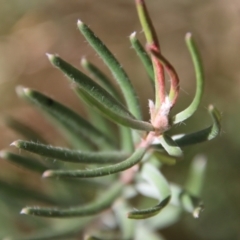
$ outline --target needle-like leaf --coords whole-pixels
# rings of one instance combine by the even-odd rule
[[[141,44],[139,40],[138,40],[136,36],[136,32],[134,32],[130,35],[130,39],[132,46],[136,52],[143,64],[145,68],[152,83],[153,88],[154,90],[154,72],[152,63],[151,59],[145,49]]]
[[[57,201],[46,195],[38,191],[36,191],[16,182],[12,183],[8,183],[0,179],[0,186],[1,192],[3,192],[10,196],[11,196],[12,199],[24,199],[24,201],[28,200],[32,200],[39,201],[43,203],[52,204],[56,204],[60,202],[58,201]]]
[[[50,146],[52,145],[46,145],[22,140],[18,140],[14,142],[10,145],[16,146],[18,148],[43,156],[68,162],[82,163],[93,164],[97,164],[116,163],[124,160],[129,154],[122,152],[118,151],[94,152],[89,152],[77,150],[73,150],[65,148]]]
[[[43,177],[59,177],[78,178],[83,178],[100,177],[120,172],[130,168],[139,162],[140,162],[144,155],[147,149],[145,148],[138,148],[131,156],[124,161],[116,164],[104,167],[88,170],[55,170],[48,170],[43,173]]]
[[[86,99],[104,114],[108,117],[115,121],[118,121],[119,123],[136,129],[150,131],[154,129],[149,123],[141,121],[136,120],[136,118],[118,101],[113,97],[104,89],[87,76],[60,58],[56,56],[48,54],[49,59],[53,65],[57,67],[65,73],[71,81],[76,82],[79,89],[83,98],[83,95],[86,102]]]
[[[0,157],[9,161],[16,165],[30,170],[35,172],[42,173],[46,170],[48,169],[48,167],[40,162],[36,159],[32,158],[17,154],[12,153],[8,151],[1,151],[0,153]]]
[[[31,140],[36,142],[38,141],[46,144],[47,142],[42,136],[25,124],[11,117],[7,117],[5,120],[7,126],[9,127],[16,132],[20,134],[28,140]]]
[[[15,238],[13,233],[13,237],[7,237],[2,240],[58,240],[75,239],[74,235],[75,236],[78,236],[86,225],[89,224],[92,219],[92,217],[85,217],[84,219],[80,219],[77,221],[69,221],[68,219],[68,222],[64,224],[64,228],[61,223],[60,226],[54,227],[50,229],[52,230],[47,229],[42,231],[36,232],[34,234],[30,234],[29,233],[27,237],[21,236],[23,237],[17,236]]]
[[[80,96],[81,96],[83,100],[91,106],[94,106],[96,111],[97,111],[113,121],[124,126],[139,130],[152,131],[154,130],[153,126],[150,123],[142,121],[137,120],[134,118],[130,116],[119,114],[117,111],[113,111],[107,107],[102,104],[103,103],[98,101],[88,93],[83,90],[77,86],[76,85],[75,90]]]
[[[118,61],[104,44],[92,31],[87,25],[82,22],[79,19],[77,24],[79,29],[84,36],[88,42],[94,49],[102,59],[112,73],[114,77],[118,83],[121,89],[123,94],[129,110],[137,119],[141,119],[141,112],[137,96],[133,87],[126,73]]]
[[[197,155],[193,160],[190,167],[188,177],[185,184],[185,188],[188,192],[194,196],[199,196],[201,192],[203,184],[205,174],[206,166],[206,157],[199,155]]]
[[[202,62],[197,48],[194,40],[191,33],[188,33],[185,38],[187,46],[191,55],[195,71],[196,77],[196,91],[195,96],[191,104],[183,111],[177,114],[176,115],[173,119],[173,124],[176,124],[183,121],[187,119],[193,115],[197,109],[201,101],[203,95],[204,83],[204,76]]]
[[[157,35],[155,29],[153,25],[150,17],[145,3],[144,0],[135,0],[139,19],[145,35],[147,41],[147,45],[152,45],[157,52],[160,53],[160,47]],[[165,85],[164,70],[162,64],[154,57],[156,56],[152,56],[152,61],[154,72],[155,92],[155,105],[157,109],[160,107],[161,103],[163,103],[165,98]]]
[[[115,183],[117,184],[113,184],[111,188],[106,192],[108,193],[104,193],[95,201],[82,206],[76,207],[72,207],[64,209],[56,208],[57,207],[52,208],[34,207],[28,207],[24,208],[21,210],[21,214],[36,215],[34,216],[49,217],[61,218],[70,217],[79,217],[90,216],[98,213],[110,207],[111,205],[114,201],[120,194],[123,188],[123,187],[122,183]]]
[[[81,63],[82,67],[86,69],[94,77],[106,91],[110,93],[112,96],[120,101],[121,97],[119,93],[116,89],[111,82],[111,81],[100,69],[90,62],[85,58],[82,58]]]
[[[74,141],[79,141],[79,145],[89,150],[89,144],[93,143],[107,147],[112,146],[112,141],[105,136],[105,135],[84,119],[79,115],[67,107],[47,96],[37,91],[31,89],[19,87],[18,86],[17,91],[19,95],[29,102],[39,107],[50,116],[64,128],[65,128],[72,137],[73,135]]]

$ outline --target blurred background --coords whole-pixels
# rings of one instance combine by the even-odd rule
[[[240,120],[240,112],[239,108],[240,100],[240,2],[236,0],[146,0],[147,5],[161,42],[162,52],[176,68],[181,81],[181,96],[175,111],[179,111],[188,105],[194,96],[195,86],[195,79],[192,63],[184,41],[185,34],[190,31],[194,34],[204,62],[206,81],[204,99],[198,112],[183,125],[176,127],[176,133],[192,131],[204,128],[210,124],[210,119],[207,113],[208,104],[213,104],[221,111],[223,119],[223,128],[221,136],[211,142],[201,144],[196,147],[185,148],[185,159],[173,167],[165,167],[164,171],[169,180],[179,183],[184,183],[188,166],[192,158],[198,153],[205,154],[208,160],[208,167],[202,195],[205,205],[205,209],[200,219],[196,220],[186,213],[179,222],[161,232],[166,239],[233,240],[240,239]],[[32,108],[17,98],[15,91],[16,85],[22,85],[34,88],[59,100],[70,106],[80,113],[85,114],[77,99],[71,91],[71,87],[62,74],[51,66],[44,53],[55,53],[80,68],[80,60],[84,56],[95,63],[111,76],[99,58],[85,41],[77,29],[76,23],[79,18],[89,25],[92,29],[106,44],[122,64],[128,73],[139,95],[146,121],[148,119],[147,100],[154,97],[145,71],[130,44],[128,37],[133,31],[137,32],[140,39],[144,41],[144,37],[137,16],[133,0],[87,0],[70,0],[66,1],[52,0],[7,0],[0,0],[0,97],[1,138],[0,145],[1,149],[8,147],[10,143],[16,139],[15,135],[4,126],[4,117],[10,115],[26,122],[35,127],[46,138],[54,144],[65,144],[61,138],[56,137],[58,133]],[[22,172],[17,175],[12,173],[13,167],[1,160],[0,176],[6,178],[21,178]]]

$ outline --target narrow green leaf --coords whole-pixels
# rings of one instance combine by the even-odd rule
[[[106,137],[106,136],[87,121],[79,115],[67,107],[56,101],[37,91],[32,90],[27,88],[18,87],[17,91],[19,95],[31,103],[39,107],[56,121],[65,129],[72,135],[75,141],[79,142],[79,145],[82,145],[82,148],[89,149],[89,143],[91,146],[92,142],[101,146],[108,147],[113,145],[112,141]]]
[[[121,89],[123,94],[129,110],[137,119],[141,119],[142,118],[137,96],[131,83],[126,73],[123,69],[121,65],[109,50],[104,44],[92,31],[87,25],[82,22],[79,19],[77,24],[79,29],[84,36],[88,42],[94,49],[102,59],[112,73],[115,79],[118,83]]]
[[[59,202],[57,201],[56,201],[50,197],[43,194],[38,191],[33,190],[16,182],[12,183],[8,183],[0,179],[0,186],[1,192],[3,192],[7,194],[5,195],[12,196],[12,199],[24,199],[24,201],[29,200],[33,200],[38,201],[49,204],[56,204]]]
[[[102,85],[108,92],[118,100],[121,101],[121,97],[119,93],[113,85],[110,80],[101,70],[91,63],[84,58],[83,58],[81,62],[81,65],[91,73]],[[119,130],[121,137],[120,136],[121,142],[121,149],[123,149],[127,151],[132,151],[133,149],[132,137],[131,134],[130,129],[120,126],[119,125]],[[88,107],[87,110],[90,114],[91,115],[91,119],[93,119],[98,123],[98,127],[103,127],[100,129],[105,131],[106,133],[112,135],[110,136],[111,138],[113,133],[114,132],[109,129],[109,125],[107,123],[98,112],[94,111],[96,110]],[[114,139],[117,137],[113,135]],[[78,96],[80,95],[76,92]]]
[[[175,184],[171,184],[171,188],[172,196],[170,203],[171,204],[175,206],[180,207],[187,212],[191,213],[195,218],[198,218],[200,214],[203,210],[203,204],[201,200],[196,196],[193,195],[186,190],[179,186]]]
[[[168,204],[171,197],[169,196],[163,200],[157,205],[153,207],[141,210],[137,210],[131,211],[128,213],[128,218],[135,219],[144,219],[152,217],[156,215]]]
[[[136,120],[134,116],[118,101],[114,98],[104,89],[87,76],[60,58],[56,56],[48,54],[49,59],[52,64],[57,67],[65,73],[71,81],[76,82],[79,89],[83,98],[84,94],[84,100],[90,102],[98,109],[109,118],[113,120],[121,122],[121,124],[125,124],[125,126],[130,126],[137,129],[150,131],[154,129],[149,123]]]
[[[86,217],[83,219],[78,219],[78,221],[71,221],[67,223],[63,224],[58,224],[57,227],[53,227],[37,232],[33,233],[35,234],[29,233],[31,234],[28,233],[26,237],[22,236],[23,237],[18,236],[14,237],[7,237],[2,240],[64,240],[68,239],[68,240],[72,239],[76,239],[76,236],[78,236],[86,225],[89,224],[92,219],[92,217]]]
[[[166,151],[170,156],[179,157],[181,157],[183,154],[181,149],[178,145],[171,137],[166,134],[163,134],[160,138],[159,136],[159,140],[161,144]]]
[[[188,212],[192,213],[194,218],[199,218],[200,214],[204,209],[204,207],[202,201],[197,197],[190,194],[186,191],[183,191],[180,195],[180,200],[182,204],[182,207]]]
[[[152,83],[153,88],[154,90],[154,84],[155,86],[154,79],[154,72],[152,63],[151,59],[145,49],[141,44],[139,40],[138,40],[136,36],[136,32],[133,32],[130,36],[130,41],[132,45],[132,46],[136,52],[143,64],[145,68]]]
[[[149,45],[153,46],[156,51],[160,53],[160,47],[157,35],[155,29],[153,25],[150,17],[144,0],[135,0],[138,16],[145,36],[147,41],[147,45]],[[165,85],[164,70],[162,64],[153,56],[152,55],[152,60],[154,72],[155,98],[155,105],[157,109],[160,107],[161,103],[163,103],[165,98]]]
[[[120,101],[121,97],[119,93],[116,89],[111,82],[111,81],[100,69],[90,62],[85,58],[82,58],[81,63],[82,67],[83,67],[90,72],[91,76],[92,74],[95,78],[106,91],[112,95],[112,96]]]
[[[30,127],[15,119],[11,117],[7,117],[5,120],[6,125],[12,129],[16,132],[20,134],[28,140],[31,140],[36,142],[38,141],[46,144],[47,142],[43,137],[34,130],[30,128]]]
[[[105,193],[104,193],[95,201],[82,206],[77,207],[73,207],[65,209],[56,208],[56,207],[52,208],[32,207],[28,207],[24,208],[21,210],[21,214],[25,214],[38,216],[45,217],[56,218],[75,217],[79,217],[90,216],[98,213],[110,207],[115,200],[121,193],[123,187],[122,183],[115,183],[117,184],[113,184],[111,188]]]
[[[196,91],[195,96],[191,104],[183,111],[177,114],[173,119],[173,124],[176,124],[183,121],[187,119],[193,115],[197,109],[201,101],[203,95],[204,81],[204,75],[202,63],[200,55],[194,40],[191,33],[187,33],[185,40],[190,53],[194,66],[196,77]]]
[[[206,157],[199,155],[197,155],[193,160],[190,166],[188,177],[185,184],[185,188],[188,192],[194,196],[199,196],[202,189],[202,187],[204,179],[206,167]]]
[[[45,171],[48,167],[42,163],[37,160],[38,159],[31,158],[21,155],[12,153],[8,151],[0,151],[0,157],[7,160],[12,163],[18,166],[28,169],[32,171],[41,173]]]
[[[148,44],[154,44],[158,45],[158,38],[155,30],[151,20],[145,4],[144,0],[135,0],[136,5],[139,19],[145,35]]]
[[[75,88],[75,92],[77,95],[86,105],[90,105],[91,106],[86,108],[90,116],[88,117],[94,122],[92,123],[97,123],[97,127],[103,132],[110,138],[115,142],[117,140],[115,131],[113,131],[110,127],[109,129],[109,124],[108,120],[106,116],[104,117],[100,111],[92,107],[92,103],[86,98],[85,99],[79,88]],[[132,130],[127,127],[122,126],[118,126],[119,130],[120,140],[118,138],[118,144],[120,141],[120,149],[124,150],[125,151],[132,152],[134,148],[133,143],[132,134],[131,136],[131,131]]]
[[[10,144],[18,148],[43,156],[68,162],[82,163],[93,164],[97,164],[116,163],[125,160],[126,158],[129,154],[122,152],[118,151],[114,151],[110,152],[111,151],[101,152],[89,152],[77,150],[73,150],[65,148],[59,147],[55,147],[50,145],[46,145],[22,140],[18,140]]]
[[[205,129],[201,130],[197,132],[184,135],[174,141],[179,145],[182,146],[199,143],[204,141],[208,141],[213,139],[217,136],[218,136],[221,131],[221,115],[220,113],[214,106],[210,105],[208,109],[209,112],[211,116],[213,123],[213,125]]]
[[[165,178],[156,167],[155,168],[152,164],[146,163],[145,163],[143,167],[142,166],[141,176],[148,184],[148,190],[150,190],[150,192],[145,189],[142,192],[141,185],[141,184],[137,186],[138,190],[144,195],[146,195],[152,197],[156,198],[160,201],[159,204],[153,207],[141,210],[135,210],[128,213],[128,218],[137,219],[143,219],[148,218],[154,216],[160,212],[168,203],[170,201],[171,195],[170,189],[168,184]]]
[[[210,105],[208,109],[210,114],[213,121],[213,125],[207,128],[193,133],[185,134],[181,134],[173,136],[172,137],[175,142],[179,147],[183,147],[189,145],[200,143],[206,141],[212,140],[213,139],[220,134],[221,130],[221,116],[219,112],[214,106]],[[156,147],[161,149],[163,147],[160,145],[156,145]]]
[[[132,134],[129,128],[123,126],[119,126],[120,143],[120,149],[121,149],[128,152],[133,152],[135,147],[134,148],[134,144],[132,138]]]
[[[97,113],[94,108],[90,107],[89,108],[87,103],[84,105],[86,105],[85,109],[87,112],[88,118],[91,123],[112,141],[113,141],[114,145],[118,146],[118,140],[117,140],[115,131],[113,130],[110,122],[109,119],[105,118],[101,113],[100,115],[98,111]],[[82,97],[80,96],[79,96],[80,98]],[[83,104],[83,101],[82,102]]]
[[[147,149],[145,148],[139,148],[128,158],[125,161],[112,165],[89,170],[68,170],[70,171],[64,170],[48,170],[43,173],[43,177],[60,177],[79,178],[83,178],[100,177],[113,174],[119,172],[123,171],[130,168],[139,162],[140,162],[144,155]]]
[[[153,131],[154,129],[152,125],[150,123],[142,121],[136,120],[135,119],[128,116],[125,116],[121,115],[117,112],[112,111],[108,108],[107,108],[100,102],[99,102],[92,97],[91,95],[84,91],[80,88],[79,87],[75,87],[75,90],[84,100],[86,102],[91,106],[94,106],[96,111],[97,111],[113,121],[124,126],[139,130],[149,131]]]

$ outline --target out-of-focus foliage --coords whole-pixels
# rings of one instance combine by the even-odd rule
[[[194,221],[188,216],[175,225],[163,231],[163,235],[170,239],[176,239],[175,233],[181,232],[183,239],[230,239],[234,240],[239,238],[240,210],[239,176],[240,162],[239,158],[240,112],[237,107],[240,101],[239,95],[240,61],[238,50],[240,46],[239,16],[240,6],[239,0],[228,0],[180,1],[176,0],[168,1],[148,1],[148,7],[160,38],[164,53],[177,69],[181,80],[181,90],[182,108],[192,98],[189,94],[194,92],[194,74],[188,53],[184,45],[183,37],[187,31],[193,32],[197,39],[205,67],[206,79],[205,94],[201,112],[196,114],[188,124],[181,126],[182,130],[192,130],[209,121],[204,118],[206,103],[213,102],[223,113],[223,132],[221,138],[209,144],[204,144],[185,152],[186,159],[173,168],[165,168],[164,170],[171,180],[184,181],[187,167],[192,157],[195,152],[204,152],[209,158],[203,197],[206,206],[201,219]],[[141,31],[137,19],[133,2],[116,0],[62,1],[53,0],[49,1],[2,1],[0,3],[1,18],[0,33],[0,68],[1,120],[7,112],[22,119],[31,119],[30,126],[36,126],[45,138],[57,144],[63,144],[47,123],[30,108],[18,100],[15,95],[15,85],[26,84],[64,101],[75,109],[77,105],[77,99],[71,98],[66,81],[59,81],[63,76],[50,67],[45,56],[45,52],[51,52],[66,56],[68,61],[74,64],[80,64],[80,57],[85,56],[89,57],[102,67],[91,48],[87,46],[74,24],[79,17],[86,22],[93,28],[98,30],[98,33],[124,65],[141,96],[140,100],[143,105],[151,95],[151,87],[147,88],[142,82],[147,76],[135,54],[128,49],[130,45],[127,38],[133,30]],[[23,172],[19,171],[17,175],[12,175],[11,166],[2,161],[0,175],[14,180],[25,181]],[[1,124],[2,137],[0,144],[1,148],[16,139],[14,135]],[[8,210],[1,206],[1,214],[8,215]],[[31,183],[35,187],[39,186],[36,180]],[[52,87],[58,84],[57,89]]]

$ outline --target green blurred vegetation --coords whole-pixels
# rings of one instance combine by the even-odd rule
[[[165,167],[164,170],[170,180],[183,183],[191,159],[198,153],[206,154],[208,161],[207,173],[202,197],[205,203],[205,210],[200,219],[194,221],[190,215],[183,216],[181,221],[161,232],[168,239],[182,239],[237,240],[240,236],[240,184],[240,155],[239,151],[240,143],[240,112],[238,108],[240,100],[239,94],[240,90],[240,60],[238,52],[240,48],[240,33],[239,29],[240,15],[240,2],[236,0],[199,0],[195,1],[185,0],[158,1],[148,0],[147,4],[160,39],[163,53],[174,65],[179,74],[181,82],[181,105],[176,108],[181,109],[190,102],[194,93],[195,84],[193,67],[184,42],[184,36],[186,32],[191,31],[198,43],[204,62],[206,81],[204,100],[200,111],[180,128],[184,131],[190,131],[207,126],[211,119],[205,119],[208,104],[212,103],[223,113],[223,131],[221,136],[212,142],[202,144],[201,146],[185,149],[185,159],[173,167]],[[77,99],[72,96],[69,86],[66,81],[61,81],[64,77],[51,67],[45,56],[45,52],[58,53],[70,62],[79,67],[81,57],[86,56],[99,66],[103,66],[91,48],[87,46],[77,29],[76,24],[78,18],[89,24],[110,48],[120,61],[128,72],[141,97],[142,106],[146,111],[147,99],[152,98],[151,87],[145,85],[146,74],[132,49],[127,37],[134,31],[141,32],[134,5],[134,1],[120,0],[59,1],[55,0],[46,1],[38,0],[33,1],[1,0],[0,5],[0,88],[1,100],[0,104],[1,118],[9,114],[13,115],[25,121],[31,119],[30,126],[35,126],[46,138],[55,143],[61,143],[56,134],[46,122],[29,107],[20,101],[15,94],[15,85],[21,85],[36,88],[68,104],[79,112],[84,111],[77,108]],[[16,175],[11,174],[13,167],[1,161],[2,167],[0,171],[0,175],[15,180],[23,179],[25,174],[22,170]],[[1,148],[8,146],[15,138],[12,132],[8,131],[1,120],[2,137],[0,144]],[[8,215],[3,203],[0,208],[0,214]],[[145,111],[146,120],[149,114]],[[38,185],[37,179],[33,184]],[[28,176],[32,178],[37,176]]]

